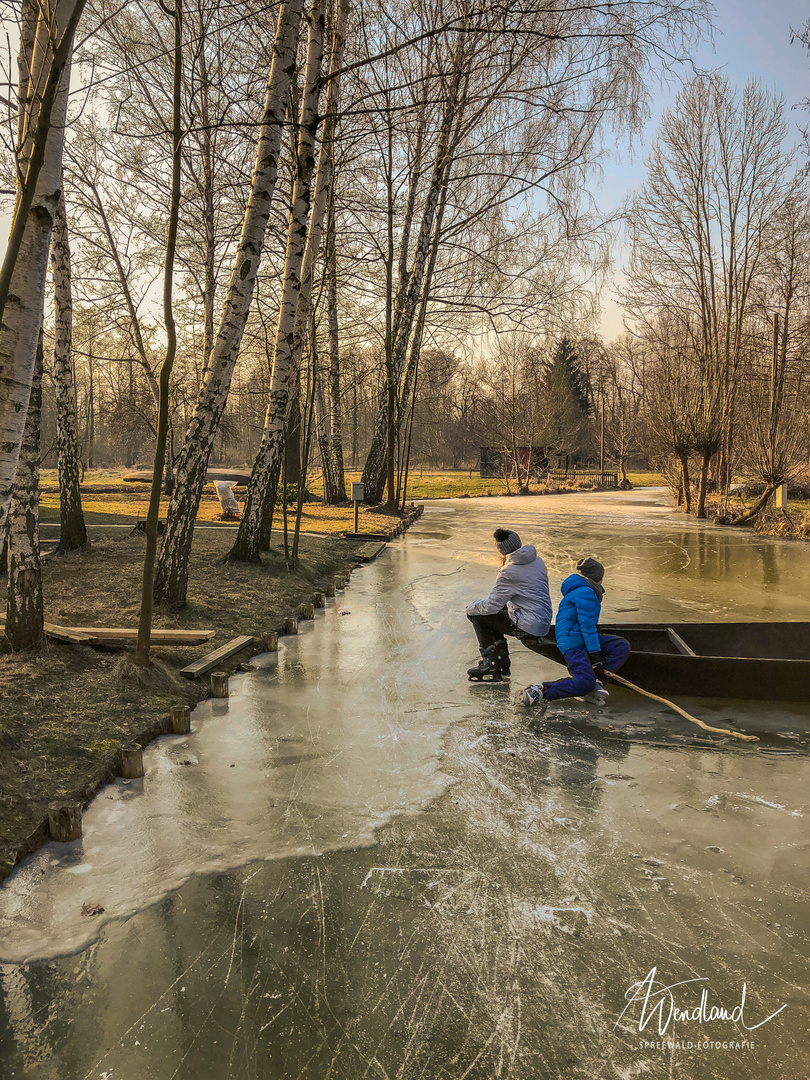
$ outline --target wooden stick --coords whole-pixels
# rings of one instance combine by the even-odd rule
[[[734,737],[746,741],[760,741],[757,736],[735,732],[731,730],[712,727],[688,713],[670,700],[643,689],[622,677],[610,671],[605,671],[606,676],[612,680],[644,696],[667,706],[688,720],[706,731],[717,734]]]

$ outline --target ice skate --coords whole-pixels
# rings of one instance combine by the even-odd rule
[[[507,641],[502,640],[495,643],[493,647],[496,652],[496,656],[502,676],[506,677],[511,674],[511,664]]]
[[[547,700],[545,695],[545,691],[542,685],[535,685],[534,684],[525,688],[518,696],[517,703],[527,707],[545,707]]]
[[[596,680],[594,689],[586,695],[582,697],[582,701],[602,706],[609,700],[609,692],[600,680]]]
[[[467,670],[469,681],[502,681],[503,676],[496,645],[492,645],[484,652],[478,665]]]

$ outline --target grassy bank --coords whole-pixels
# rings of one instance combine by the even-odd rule
[[[181,667],[237,635],[280,629],[283,619],[325,584],[334,571],[351,567],[355,543],[334,538],[304,537],[299,570],[287,571],[278,543],[260,566],[224,564],[220,561],[232,541],[232,532],[209,530],[196,533],[190,564],[189,604],[176,616],[157,615],[156,627],[216,629],[216,637],[207,645],[194,648],[155,648],[159,669],[145,684],[121,675],[123,653],[47,641],[40,654],[0,655],[0,881],[22,855],[38,847],[45,838],[44,823],[48,802],[64,798],[85,802],[116,774],[119,745],[134,739],[145,743],[161,731],[160,723],[172,704],[197,701],[208,693],[201,681],[192,683],[174,674]],[[43,575],[46,620],[65,625],[136,626],[144,540],[126,535],[120,539],[96,541],[87,552],[46,560]],[[241,653],[232,663],[243,661],[248,653]]]
[[[122,479],[123,470],[104,469],[87,472],[82,488],[82,501],[87,524],[95,526],[121,526],[145,519],[148,506],[148,487],[144,484],[125,484]],[[416,470],[409,478],[407,500],[500,496],[507,494],[507,485],[503,480],[482,478],[469,470]],[[334,534],[353,529],[354,513],[352,506],[328,507],[316,501],[304,504],[302,516],[302,532]],[[44,470],[42,479],[44,490],[41,499],[41,514],[43,541],[57,536],[56,530],[49,527],[59,522],[59,499],[55,470]],[[220,507],[212,485],[205,486],[196,521],[205,524],[221,524]],[[540,495],[592,490],[591,484],[576,481],[570,482],[531,485],[531,494]],[[659,486],[665,482],[657,473],[629,473],[633,487]],[[377,513],[361,506],[359,522],[361,531],[373,531],[380,526]],[[317,496],[323,494],[320,474],[314,474],[309,483],[310,491]],[[360,472],[350,471],[346,474],[347,486],[361,478]],[[240,505],[244,498],[244,487],[236,487],[235,493]],[[294,508],[289,509],[289,529],[293,528]],[[169,500],[162,499],[161,514],[165,516]],[[515,494],[515,484],[510,483],[510,492]],[[281,528],[281,515],[279,511],[277,525]]]

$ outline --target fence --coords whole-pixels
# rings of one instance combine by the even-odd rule
[[[556,482],[570,482],[581,481],[605,487],[617,488],[619,484],[619,472],[612,472],[596,470],[564,469],[550,469],[547,474],[547,479]]]

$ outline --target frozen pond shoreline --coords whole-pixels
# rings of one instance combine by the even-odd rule
[[[467,600],[486,594],[497,567],[490,535],[496,525],[512,526],[547,559],[554,599],[575,558],[594,553],[607,565],[604,621],[810,619],[810,567],[803,546],[717,530],[674,514],[657,492],[430,502],[422,521],[377,562],[355,573],[351,588],[298,639],[285,639],[281,653],[237,680],[225,709],[210,701],[195,712],[192,736],[161,739],[148,750],[145,780],[104,790],[86,814],[84,841],[61,849],[49,845],[22,865],[0,890],[1,1076],[134,1078],[410,1075],[468,1076],[788,1076],[807,1053],[807,918],[808,708],[688,700],[709,723],[748,716],[786,736],[764,752],[694,744],[696,730],[623,691],[600,714],[574,702],[540,721],[512,706],[509,684],[472,686],[463,675],[476,650],[463,610]],[[637,1049],[646,1037],[620,1016],[626,989],[656,967],[665,984],[700,977],[731,1010],[747,982],[751,1025],[786,1003],[789,1007],[757,1031],[757,1047],[730,1052]],[[513,645],[513,690],[560,670]],[[680,1037],[744,1038],[743,1028],[721,1021],[678,1025]],[[80,915],[86,901],[106,908],[95,920]]]

